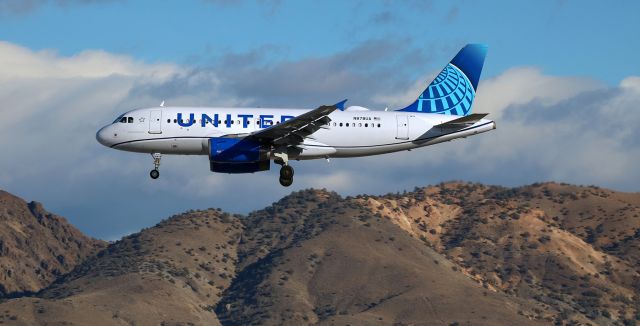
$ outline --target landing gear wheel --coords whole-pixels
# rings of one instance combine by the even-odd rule
[[[284,178],[280,177],[279,180],[280,184],[285,187],[289,187],[293,182],[293,178]]]
[[[152,179],[156,179],[158,178],[160,174],[158,170],[156,169],[152,170],[151,169],[150,176]]]
[[[280,170],[280,178],[283,179],[292,179],[294,174],[294,170],[291,166],[287,165],[283,165],[281,169]]]
[[[156,179],[158,178],[160,174],[158,169],[159,169],[161,158],[161,153],[151,153],[152,156],[154,161],[154,169],[150,171],[150,176],[152,179]]]

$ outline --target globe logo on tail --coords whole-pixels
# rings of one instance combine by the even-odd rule
[[[448,115],[465,116],[471,113],[473,102],[479,81],[487,50],[487,46],[480,44],[468,44],[459,51],[458,53],[450,62],[419,96],[415,101],[404,108],[397,110],[409,112],[434,113]]]
[[[475,94],[473,87],[467,77],[456,67],[450,63],[441,72],[423,93],[418,98],[416,111],[427,113],[437,113],[449,115],[465,115],[469,113]]]

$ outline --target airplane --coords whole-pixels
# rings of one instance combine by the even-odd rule
[[[345,106],[346,100],[312,109],[258,108],[223,108],[175,107],[164,106],[164,101],[157,107],[131,110],[119,116],[110,124],[100,129],[96,135],[97,141],[104,146],[119,150],[151,154],[154,166],[150,173],[151,178],[158,179],[162,154],[208,155],[211,172],[228,173],[251,173],[269,170],[272,161],[281,166],[279,181],[282,186],[289,187],[293,182],[294,170],[289,162],[293,160],[302,160],[359,157],[405,151],[474,135],[496,129],[496,123],[486,118],[486,113],[472,113],[472,108],[488,46],[480,44],[466,44],[426,88],[412,104],[396,110],[372,110],[359,106]]]

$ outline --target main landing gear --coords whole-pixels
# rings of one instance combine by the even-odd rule
[[[279,181],[282,186],[286,187],[290,186],[293,182],[294,169],[289,165],[283,165],[280,170],[280,176]]]
[[[160,174],[158,169],[159,169],[161,157],[161,153],[154,153],[150,154],[152,155],[154,162],[154,169],[150,171],[150,176],[152,179],[156,179],[158,178]]]
[[[275,156],[276,156],[275,163],[282,165],[280,170],[280,174],[279,181],[281,185],[285,187],[289,187],[293,183],[294,169],[288,163],[288,155],[285,153],[276,153]]]

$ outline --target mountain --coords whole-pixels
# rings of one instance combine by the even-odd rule
[[[422,239],[438,252],[457,264],[464,273],[491,289],[543,304],[545,308],[536,317],[559,321],[575,318],[583,322],[595,321],[599,324],[607,324],[613,320],[626,321],[640,320],[640,194],[616,192],[596,187],[583,187],[553,183],[536,184],[519,188],[507,188],[464,183],[448,183],[416,190],[412,193],[374,197],[361,196],[357,199],[373,213],[387,218],[415,237]]]
[[[249,215],[239,248],[239,272],[231,287],[226,292],[216,310],[223,324],[284,324],[297,325],[307,323],[336,324],[415,324],[427,321],[447,325],[454,323],[493,324],[536,324],[523,315],[537,307],[533,304],[527,304],[503,294],[489,291],[458,271],[457,267],[420,241],[413,238],[388,220],[372,214],[353,199],[342,199],[334,193],[319,191],[307,191],[295,193],[266,209]]]
[[[57,278],[73,269],[76,265],[106,246],[105,242],[89,238],[72,226],[63,218],[47,212],[40,203],[34,202],[27,203],[23,200],[4,191],[0,191],[0,297],[14,295],[27,292],[37,292],[50,284]]]
[[[221,295],[235,277],[236,245],[243,227],[238,218],[216,210],[184,213],[164,221],[154,227],[126,237],[86,261],[34,297],[24,297],[1,304],[0,311],[8,311],[4,316],[15,317],[14,323],[39,324],[46,322],[83,325],[158,324],[187,324],[206,325],[217,323],[213,310]]]
[[[427,324],[450,325],[474,324],[487,325],[569,324],[632,325],[640,318],[640,279],[638,264],[640,233],[640,194],[624,193],[598,188],[549,183],[512,188],[453,182],[382,196],[341,197],[325,190],[297,191],[266,208],[245,216],[228,214],[218,209],[185,212],[123,239],[92,255],[36,295],[27,295],[0,302],[0,323],[22,324],[113,325],[127,324],[194,325],[277,324],[404,325]]]

